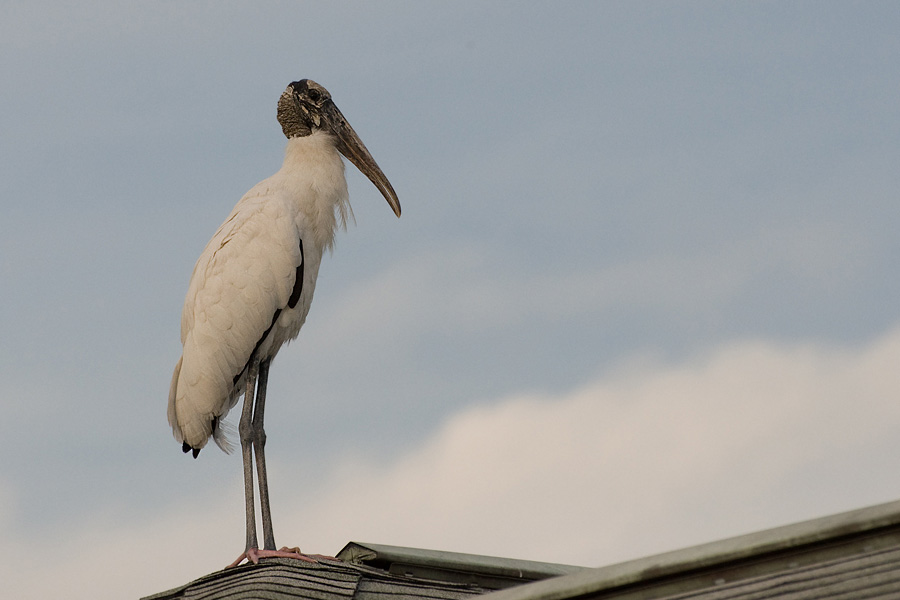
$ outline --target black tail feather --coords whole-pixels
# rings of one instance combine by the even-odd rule
[[[192,452],[193,458],[197,458],[200,452],[200,448],[193,448],[185,442],[183,442],[182,451],[185,453]]]

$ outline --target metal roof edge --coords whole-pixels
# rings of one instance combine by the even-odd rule
[[[466,578],[457,575],[470,576],[469,580],[489,588],[505,587],[574,573],[590,569],[586,567],[498,557],[357,542],[350,541],[336,556],[342,560],[378,567],[396,574],[435,579],[459,581]],[[479,583],[478,576],[483,576]],[[505,584],[500,581],[510,582]]]
[[[783,553],[787,554],[824,543],[863,536],[900,525],[900,500],[734,537],[603,567],[588,569],[572,574],[485,594],[485,600],[566,600],[593,595],[627,586],[646,584],[683,574],[726,567],[740,562]]]

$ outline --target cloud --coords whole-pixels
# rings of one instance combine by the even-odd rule
[[[576,390],[556,396],[522,394],[458,413],[421,448],[387,465],[366,456],[345,462],[329,484],[290,515],[285,531],[300,531],[311,546],[334,545],[350,539],[583,564],[599,564],[849,508],[899,491],[876,473],[879,463],[896,466],[881,448],[896,439],[900,423],[900,381],[895,364],[900,352],[900,329],[861,349],[748,341],[730,344],[683,364],[667,365],[641,360]],[[832,475],[798,494],[797,485],[823,464],[834,464]],[[850,490],[841,477],[860,478],[858,458],[871,470],[862,487]]]
[[[900,378],[896,366],[900,345],[900,327],[862,346],[848,347],[746,340],[727,344],[675,365],[639,356],[579,388],[561,394],[518,394],[464,410],[451,418],[419,447],[397,458],[342,454],[340,450],[296,457],[269,456],[278,543],[300,544],[306,551],[332,553],[351,540],[404,545],[589,565],[598,565],[891,499],[899,492],[894,477],[898,455],[889,451],[900,432]],[[50,540],[17,540],[0,535],[0,576],[21,597],[78,596],[119,597],[153,593],[218,569],[240,551],[242,540],[240,481],[234,478],[203,498],[172,505],[154,516],[101,513]],[[313,487],[300,476],[310,461],[331,461],[331,475]],[[14,503],[3,501],[0,523],[9,526]]]

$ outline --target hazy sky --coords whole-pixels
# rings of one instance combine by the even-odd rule
[[[0,582],[18,598],[129,598],[159,592],[222,567],[244,549],[240,459],[211,447],[194,462],[172,438],[165,414],[171,371],[179,355],[180,312],[193,262],[244,191],[280,168],[285,142],[274,116],[277,97],[292,80],[311,78],[326,86],[392,182],[404,208],[399,221],[366,178],[347,168],[356,220],[323,263],[312,311],[300,337],[274,361],[266,412],[272,500],[277,542],[330,554],[354,540],[596,566],[899,498],[900,478],[900,8],[896,2],[400,2],[356,3],[247,2],[4,2],[0,27],[0,282],[0,403]]]

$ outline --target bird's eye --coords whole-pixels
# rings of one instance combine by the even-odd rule
[[[319,101],[321,97],[320,93],[316,90],[312,89],[308,91],[308,96],[310,100],[314,102],[318,102]]]

